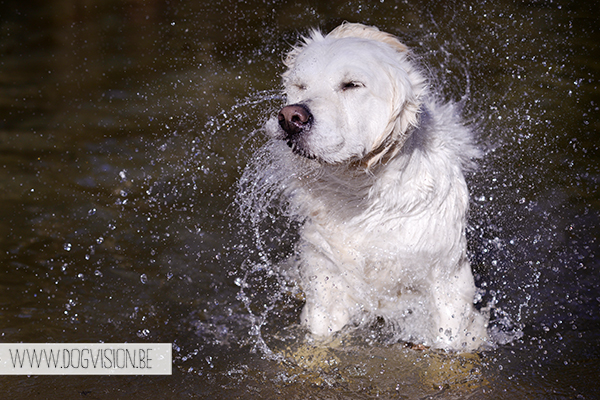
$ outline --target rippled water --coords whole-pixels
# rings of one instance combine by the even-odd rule
[[[174,342],[174,374],[166,377],[0,377],[5,398],[57,397],[124,398],[423,398],[600,398],[596,375],[600,364],[600,263],[598,258],[600,164],[598,160],[600,44],[598,6],[591,2],[482,2],[350,1],[312,2],[240,1],[56,1],[0,2],[0,265],[0,341],[5,342]],[[456,100],[466,96],[464,114],[476,126],[485,155],[469,180],[472,196],[468,247],[479,286],[485,290],[484,300],[495,303],[493,323],[498,332],[505,332],[507,344],[479,355],[463,356],[416,350],[388,342],[377,325],[325,348],[312,347],[295,324],[303,301],[269,268],[289,255],[296,237],[294,225],[274,209],[261,216],[258,228],[240,216],[235,200],[237,183],[246,164],[265,140],[259,127],[283,103],[278,93],[281,56],[302,32],[315,25],[329,30],[344,20],[370,23],[399,36],[421,57],[442,97]]]

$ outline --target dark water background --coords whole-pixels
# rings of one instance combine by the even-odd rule
[[[2,376],[0,386],[3,398],[142,398],[153,399],[176,398],[448,398],[541,399],[600,398],[600,310],[599,211],[600,6],[592,1],[525,1],[521,2],[321,1],[63,0],[0,1],[0,342],[174,342],[174,375],[163,377],[124,377]],[[236,182],[255,149],[265,140],[257,130],[282,101],[277,95],[282,55],[300,34],[315,26],[330,30],[344,20],[375,25],[402,38],[421,57],[442,97],[456,100],[467,95],[465,117],[476,125],[485,156],[471,177],[470,255],[486,300],[495,304],[493,327],[513,340],[479,356],[465,357],[413,350],[382,341],[375,327],[335,348],[308,348],[295,324],[301,302],[286,295],[264,268],[288,253],[294,232],[275,216],[258,236],[236,216],[235,198]],[[269,357],[262,344],[287,359]]]

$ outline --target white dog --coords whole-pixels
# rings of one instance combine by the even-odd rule
[[[472,143],[471,131],[461,124],[454,106],[437,103],[428,92],[424,77],[412,61],[408,48],[391,35],[361,24],[344,23],[326,36],[316,31],[291,50],[285,61],[288,70],[282,75],[288,104],[267,123],[267,130],[274,139],[269,146],[272,162],[271,173],[287,175],[279,181],[293,212],[304,220],[298,251],[297,277],[305,294],[306,302],[301,315],[302,321],[315,337],[327,338],[347,325],[359,325],[379,316],[393,326],[403,340],[448,350],[475,350],[488,340],[486,330],[487,318],[474,308],[476,289],[466,253],[465,227],[469,196],[463,173],[479,153]]]

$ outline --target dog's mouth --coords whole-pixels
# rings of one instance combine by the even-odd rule
[[[287,138],[286,143],[292,150],[293,153],[311,160],[318,158],[313,154],[307,150],[295,140],[292,138]]]

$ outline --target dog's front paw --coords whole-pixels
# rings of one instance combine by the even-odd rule
[[[307,303],[303,309],[301,317],[302,324],[308,328],[312,335],[319,339],[324,339],[329,337],[344,327],[350,320],[350,314],[347,308],[339,303],[325,306]]]

